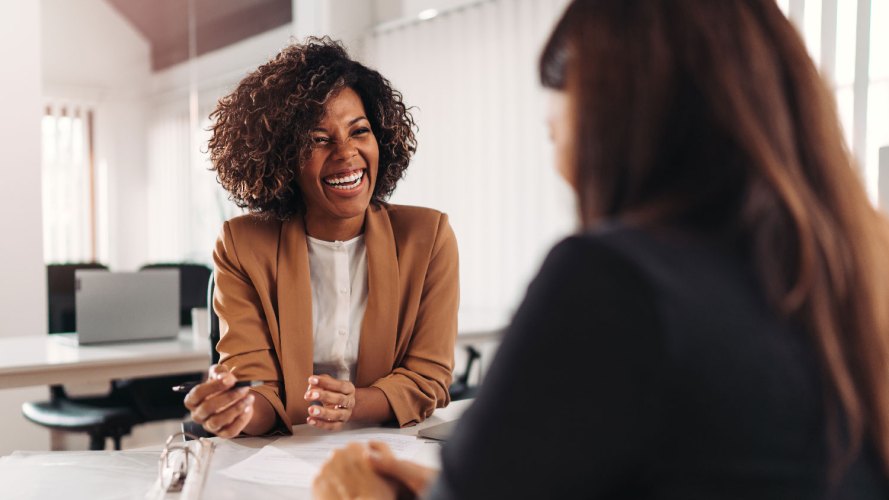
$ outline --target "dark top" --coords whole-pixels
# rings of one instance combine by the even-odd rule
[[[887,499],[889,490],[875,454],[865,449],[833,490],[827,484],[827,444],[822,404],[822,381],[814,348],[806,332],[779,318],[767,304],[750,265],[737,250],[677,233],[653,233],[615,225],[593,233],[569,238],[553,248],[514,319],[474,404],[466,413],[442,453],[442,473],[429,492],[429,498],[616,498],[671,499]]]

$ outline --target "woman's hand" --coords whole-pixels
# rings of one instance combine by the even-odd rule
[[[351,418],[355,405],[355,387],[351,382],[335,379],[327,375],[314,375],[308,379],[309,385],[304,397],[307,402],[319,402],[321,404],[309,406],[307,423],[316,427],[329,430],[339,430]]]
[[[314,497],[322,500],[363,498],[370,499],[382,499],[395,498],[401,488],[410,491],[415,498],[422,495],[437,475],[436,471],[411,462],[397,459],[385,443],[372,442],[365,446],[355,443],[334,452],[321,469],[313,484]]]
[[[196,386],[186,395],[184,402],[186,408],[190,410],[192,420],[201,425],[206,430],[220,437],[229,438],[239,435],[244,428],[249,423],[253,413],[254,396],[250,392],[248,388],[231,389],[237,379],[224,365],[212,365],[210,369],[207,381]]]
[[[434,480],[438,473],[435,469],[422,466],[409,461],[397,459],[386,444],[373,441],[369,443],[367,452],[370,464],[376,472],[395,481],[412,492],[414,497],[421,497]]]
[[[313,497],[320,500],[359,499],[395,499],[397,495],[397,486],[390,481],[385,479],[373,470],[368,459],[368,448],[355,442],[346,447],[335,451],[321,469],[313,484]]]

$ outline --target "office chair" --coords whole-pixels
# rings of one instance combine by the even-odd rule
[[[89,436],[91,450],[104,450],[107,437],[113,440],[115,448],[119,450],[121,438],[131,432],[132,428],[140,419],[128,403],[126,396],[113,388],[108,395],[93,397],[70,397],[61,385],[50,386],[50,399],[46,401],[23,403],[22,408],[23,414],[29,421],[51,429],[69,432],[86,432]],[[75,272],[79,269],[94,269],[107,270],[106,266],[96,263],[47,265],[48,317],[49,333],[74,332],[76,327],[75,310]]]
[[[120,450],[120,439],[130,433],[134,425],[161,420],[183,418],[187,412],[183,406],[181,396],[171,392],[171,387],[180,383],[201,378],[204,373],[195,373],[134,379],[112,380],[110,392],[106,396],[90,397],[69,397],[61,386],[52,386],[50,401],[23,404],[23,412],[28,419],[40,425],[58,430],[90,433],[90,450],[103,450],[108,437],[112,438],[116,450]],[[211,273],[206,266],[194,264],[158,264],[142,267],[146,272],[159,268],[176,268],[180,270],[180,326],[191,326],[191,308],[206,306],[204,291]],[[70,283],[70,300],[59,300],[51,295],[51,303],[70,304],[71,312],[55,313],[58,317],[70,318],[70,323],[63,324],[61,331],[73,331],[75,327],[74,308],[74,270],[81,267],[75,267],[67,271],[71,277],[55,270],[48,274],[52,277],[63,274],[62,283],[65,287]],[[63,287],[50,285],[50,290]],[[53,307],[49,315],[53,316]]]
[[[211,274],[208,285],[207,296],[207,303],[209,318],[209,331],[211,363],[216,365],[219,361],[220,357],[216,347],[220,339],[220,333],[219,318],[213,307],[213,299],[215,287],[215,277]]]
[[[467,361],[463,373],[456,378],[449,388],[449,393],[452,401],[475,398],[478,389],[478,385],[470,385],[469,379],[474,363],[481,358],[481,354],[474,346],[466,345]]]
[[[207,287],[206,300],[209,317],[208,324],[209,328],[207,333],[210,341],[210,352],[211,364],[218,364],[220,356],[216,347],[220,337],[219,319],[213,307],[213,299],[215,287],[215,279],[213,274],[211,273]],[[191,420],[186,420],[182,422],[181,428],[184,434],[182,438],[186,441],[193,439],[189,436],[202,437],[214,437],[215,435],[206,430],[200,425]]]

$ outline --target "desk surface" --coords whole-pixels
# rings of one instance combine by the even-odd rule
[[[53,498],[62,494],[70,500],[85,499],[142,498],[150,488],[157,474],[157,462],[161,447],[119,452],[64,452],[29,454],[0,458],[0,480],[7,484],[3,493],[12,493],[14,498]],[[211,461],[210,474],[204,486],[202,498],[217,500],[253,498],[312,498],[309,489],[295,489],[236,480],[215,472],[236,463],[269,444],[284,444],[324,432],[305,424],[293,427],[294,437],[241,438],[229,441],[213,438],[228,450],[223,453],[218,448]],[[423,428],[459,418],[472,401],[465,400],[452,403],[448,408],[436,410],[432,417],[417,426],[402,429],[373,427],[339,433],[346,436],[352,432],[372,432],[413,435]],[[426,465],[437,466],[440,447],[436,442],[420,440],[425,444],[415,460]]]
[[[205,371],[209,365],[209,340],[192,338],[191,329],[181,331],[179,338],[171,340],[134,342],[82,346],[74,345],[48,335],[0,338],[0,389],[30,386],[107,381],[113,379]]]

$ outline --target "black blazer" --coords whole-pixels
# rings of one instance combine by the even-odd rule
[[[428,495],[432,498],[620,498],[692,499],[889,499],[889,491],[875,455],[866,448],[833,492],[827,486],[826,428],[822,408],[822,384],[816,353],[806,332],[779,318],[768,306],[749,263],[737,250],[676,232],[659,234],[616,225],[566,240],[552,250],[517,313],[478,396],[443,449],[441,476]]]

